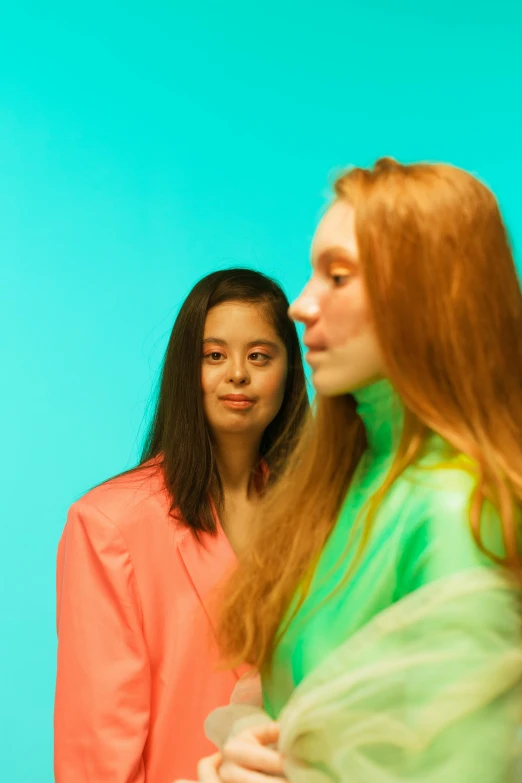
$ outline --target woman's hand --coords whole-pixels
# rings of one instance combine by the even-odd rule
[[[287,783],[283,769],[283,760],[281,754],[268,746],[277,743],[279,736],[279,727],[275,722],[258,727],[246,730],[229,740],[226,744],[221,754],[216,754],[201,761],[198,767],[198,774],[200,783],[266,783],[270,781],[282,783]]]
[[[219,773],[219,769],[222,762],[222,757],[220,753],[217,753],[209,757],[203,758],[198,765],[198,781],[201,783],[221,783],[221,779]],[[190,783],[190,781],[176,781],[176,783]]]

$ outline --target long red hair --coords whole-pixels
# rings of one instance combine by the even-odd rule
[[[373,501],[374,509],[394,480],[417,458],[431,430],[473,461],[477,476],[470,518],[471,531],[479,547],[486,551],[479,526],[483,501],[492,500],[501,518],[506,566],[519,574],[522,567],[519,524],[522,499],[522,296],[510,247],[497,202],[489,189],[471,175],[450,165],[429,164],[401,165],[390,159],[381,159],[371,170],[356,168],[341,176],[334,185],[336,198],[348,201],[354,208],[360,265],[389,379],[405,406],[405,422],[400,446],[389,476]],[[304,576],[310,574],[334,525],[354,471],[366,444],[364,430],[351,395],[329,398],[317,396],[315,415],[311,416],[284,473],[264,501],[253,546],[244,554],[225,591],[220,630],[221,647],[228,660],[247,662],[261,669],[270,663],[282,619]]]

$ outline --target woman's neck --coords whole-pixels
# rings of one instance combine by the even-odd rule
[[[403,407],[397,395],[387,380],[381,380],[353,393],[357,408],[357,412],[362,420],[365,427],[369,452],[375,457],[389,455],[397,449],[402,432],[404,417]]]
[[[247,545],[250,538],[252,522],[254,517],[256,504],[259,498],[255,485],[255,471],[259,458],[260,439],[253,442],[240,437],[226,439],[216,443],[217,463],[223,490],[223,506],[220,512],[220,520],[223,530],[236,554],[240,553]]]
[[[260,439],[251,440],[241,436],[228,436],[224,438],[216,439],[216,458],[226,503],[227,496],[243,496],[245,499],[249,497],[253,489],[253,477],[259,458]]]

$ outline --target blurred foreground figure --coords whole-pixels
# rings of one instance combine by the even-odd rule
[[[522,296],[506,234],[494,195],[471,175],[447,165],[404,165],[383,158],[371,170],[353,169],[336,181],[334,201],[320,223],[312,244],[312,276],[290,311],[305,327],[304,340],[317,394],[317,408],[280,482],[265,500],[256,538],[228,585],[220,633],[223,651],[234,663],[247,662],[262,672],[264,709],[233,706],[212,713],[206,729],[222,753],[200,764],[201,781],[249,781],[249,769],[301,783],[514,783],[520,750],[516,735],[522,713],[521,546],[522,457]]]

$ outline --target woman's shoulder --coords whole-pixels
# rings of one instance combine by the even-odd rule
[[[180,528],[180,520],[175,512],[171,513],[171,500],[165,484],[161,461],[155,459],[97,485],[72,504],[69,511],[68,521],[80,515],[83,519],[96,515],[99,524],[103,520],[108,525],[117,527],[122,533],[126,530],[139,528],[145,524],[149,526],[152,518],[160,518],[168,521],[170,526],[175,529]]]
[[[457,454],[446,459],[437,460],[431,456],[410,467],[406,473],[406,477],[412,489],[411,497],[417,514],[424,507],[431,516],[435,513],[444,515],[457,513],[468,517],[470,504],[472,497],[477,485],[477,469],[472,460],[461,454]]]
[[[462,456],[455,456],[453,460],[435,465],[419,465],[407,473],[410,484],[410,501],[405,508],[402,518],[401,551],[404,559],[419,567],[433,578],[437,575],[453,573],[467,568],[493,564],[480,548],[473,533],[472,514],[474,493],[477,486],[477,473],[471,461]],[[481,539],[487,550],[498,556],[503,556],[502,532],[499,514],[491,503],[486,500],[482,504],[480,520]],[[405,561],[400,568],[405,569]]]

